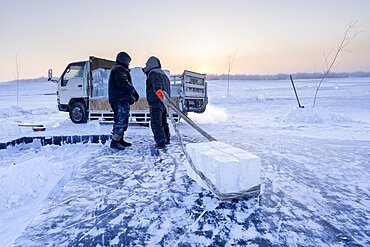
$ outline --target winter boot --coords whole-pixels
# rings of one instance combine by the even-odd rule
[[[124,150],[125,148],[120,142],[120,140],[122,137],[114,133],[112,134],[112,138],[110,146],[113,149]]]
[[[128,142],[124,141],[124,140],[122,137],[119,141],[119,142],[122,146],[127,147],[132,146],[132,144]]]
[[[157,147],[155,148],[162,149],[166,147],[166,143],[164,142],[159,142],[161,143],[157,143],[155,146]]]

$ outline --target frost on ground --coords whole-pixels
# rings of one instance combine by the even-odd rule
[[[368,186],[368,175],[362,172],[368,166],[365,143],[335,141],[328,144],[324,141],[310,140],[313,146],[305,147],[298,144],[303,141],[298,138],[292,138],[288,141],[263,136],[255,139],[250,135],[248,148],[259,155],[264,162],[262,195],[258,198],[222,202],[206,190],[202,189],[187,177],[183,166],[184,158],[178,145],[172,143],[167,151],[158,153],[153,147],[153,141],[148,137],[134,136],[136,146],[121,152],[113,152],[108,147],[104,147],[80,167],[76,174],[64,187],[60,194],[36,217],[23,234],[15,243],[16,246],[38,245],[81,245],[85,246],[106,245],[172,246],[215,245],[237,245],[256,244],[256,246],[271,246],[275,245],[290,246],[298,245],[315,246],[339,246],[364,244],[369,241],[366,209],[370,204]],[[264,149],[267,145],[271,146],[275,153]],[[322,157],[324,150],[329,156]],[[242,143],[233,143],[246,148]]]
[[[7,150],[0,150],[0,155],[2,158],[0,162],[0,216],[0,236],[2,244],[12,243],[22,232],[32,220],[49,202],[53,200],[80,165],[86,162],[88,158],[94,150],[99,149],[98,145],[84,145],[46,146],[42,147],[40,142],[35,141],[34,143],[26,145],[22,144],[16,147],[12,147]]]
[[[349,124],[354,121],[350,119],[351,118],[341,116],[340,114],[334,113],[327,110],[323,108],[318,107],[314,108],[299,108],[293,109],[284,116],[284,121],[290,123],[313,124],[325,124],[332,125],[344,123],[349,123]]]
[[[294,94],[289,81],[230,81],[230,96],[225,97],[226,81],[209,82],[209,110],[193,119],[201,126],[220,141],[253,153],[261,158],[261,173],[262,191],[258,198],[222,202],[208,191],[202,188],[186,176],[185,167],[186,162],[176,138],[172,138],[172,143],[166,152],[157,152],[154,148],[150,129],[131,125],[126,136],[135,145],[121,152],[112,152],[107,145],[69,145],[40,147],[37,143],[0,150],[1,205],[0,224],[0,234],[1,244],[7,246],[126,246],[350,246],[370,246],[370,176],[369,172],[370,158],[370,79],[335,79],[340,81],[327,82],[320,91],[317,103],[318,108],[310,109],[309,105],[315,90],[315,81],[297,81],[296,85],[303,109],[297,108]],[[8,84],[0,84],[0,139],[5,141],[15,137],[35,135],[29,128],[19,127],[17,122],[43,123],[47,128],[43,135],[86,134],[110,134],[111,126],[91,122],[76,126],[68,120],[68,114],[57,112],[55,104],[55,95],[49,95],[49,90],[55,90],[43,81],[36,86],[20,85],[21,93],[19,108],[13,108],[15,100],[14,87]],[[186,143],[206,141],[183,122],[179,127]],[[32,101],[37,94],[39,101]]]

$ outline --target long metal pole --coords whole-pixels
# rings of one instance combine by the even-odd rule
[[[207,139],[210,141],[217,141],[217,140],[197,125],[189,118],[183,113],[181,111],[172,101],[168,94],[164,91],[163,90],[164,99],[163,99],[165,104],[170,107],[179,115],[191,126],[202,135]]]

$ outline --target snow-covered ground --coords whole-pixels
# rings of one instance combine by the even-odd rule
[[[230,95],[226,95],[226,81],[208,81],[209,104],[204,114],[189,114],[200,126],[219,140],[258,155],[262,161],[262,192],[258,198],[222,202],[208,191],[202,188],[186,176],[184,156],[173,133],[172,143],[166,152],[158,152],[153,147],[153,139],[149,128],[131,125],[126,136],[135,146],[120,152],[114,152],[105,144],[76,144],[43,146],[38,142],[23,144],[0,151],[0,246],[130,246],[134,245],[163,246],[369,246],[370,239],[370,78],[351,78],[347,79],[330,79],[324,82],[318,96],[315,109],[311,108],[317,80],[297,80],[296,85],[301,103],[306,108],[298,108],[290,81],[230,81]],[[68,118],[68,113],[58,111],[56,105],[56,84],[41,81],[20,81],[17,104],[17,83],[0,83],[0,142],[6,142],[20,137],[40,135],[28,127],[19,127],[19,123],[43,124],[47,129],[42,135],[109,134],[112,126],[91,122],[80,125],[73,124]],[[186,142],[206,141],[185,123],[181,123],[179,128]]]

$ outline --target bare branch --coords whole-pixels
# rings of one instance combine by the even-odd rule
[[[327,58],[325,62],[327,67],[327,68],[322,79],[320,81],[317,87],[314,98],[313,105],[313,109],[315,106],[317,95],[322,83],[326,78],[330,72],[334,65],[338,57],[340,52],[344,50],[345,47],[351,43],[355,37],[357,37],[360,32],[355,32],[350,35],[350,33],[355,27],[355,25],[358,21],[351,23],[348,28],[347,28],[341,41],[337,48],[334,56],[329,66],[327,66],[328,64]]]
[[[230,93],[229,86],[229,80],[231,69],[232,69],[234,64],[235,58],[237,51],[235,51],[232,56],[231,54],[228,58],[228,77],[227,81],[228,79],[227,86],[227,95],[231,94]]]

